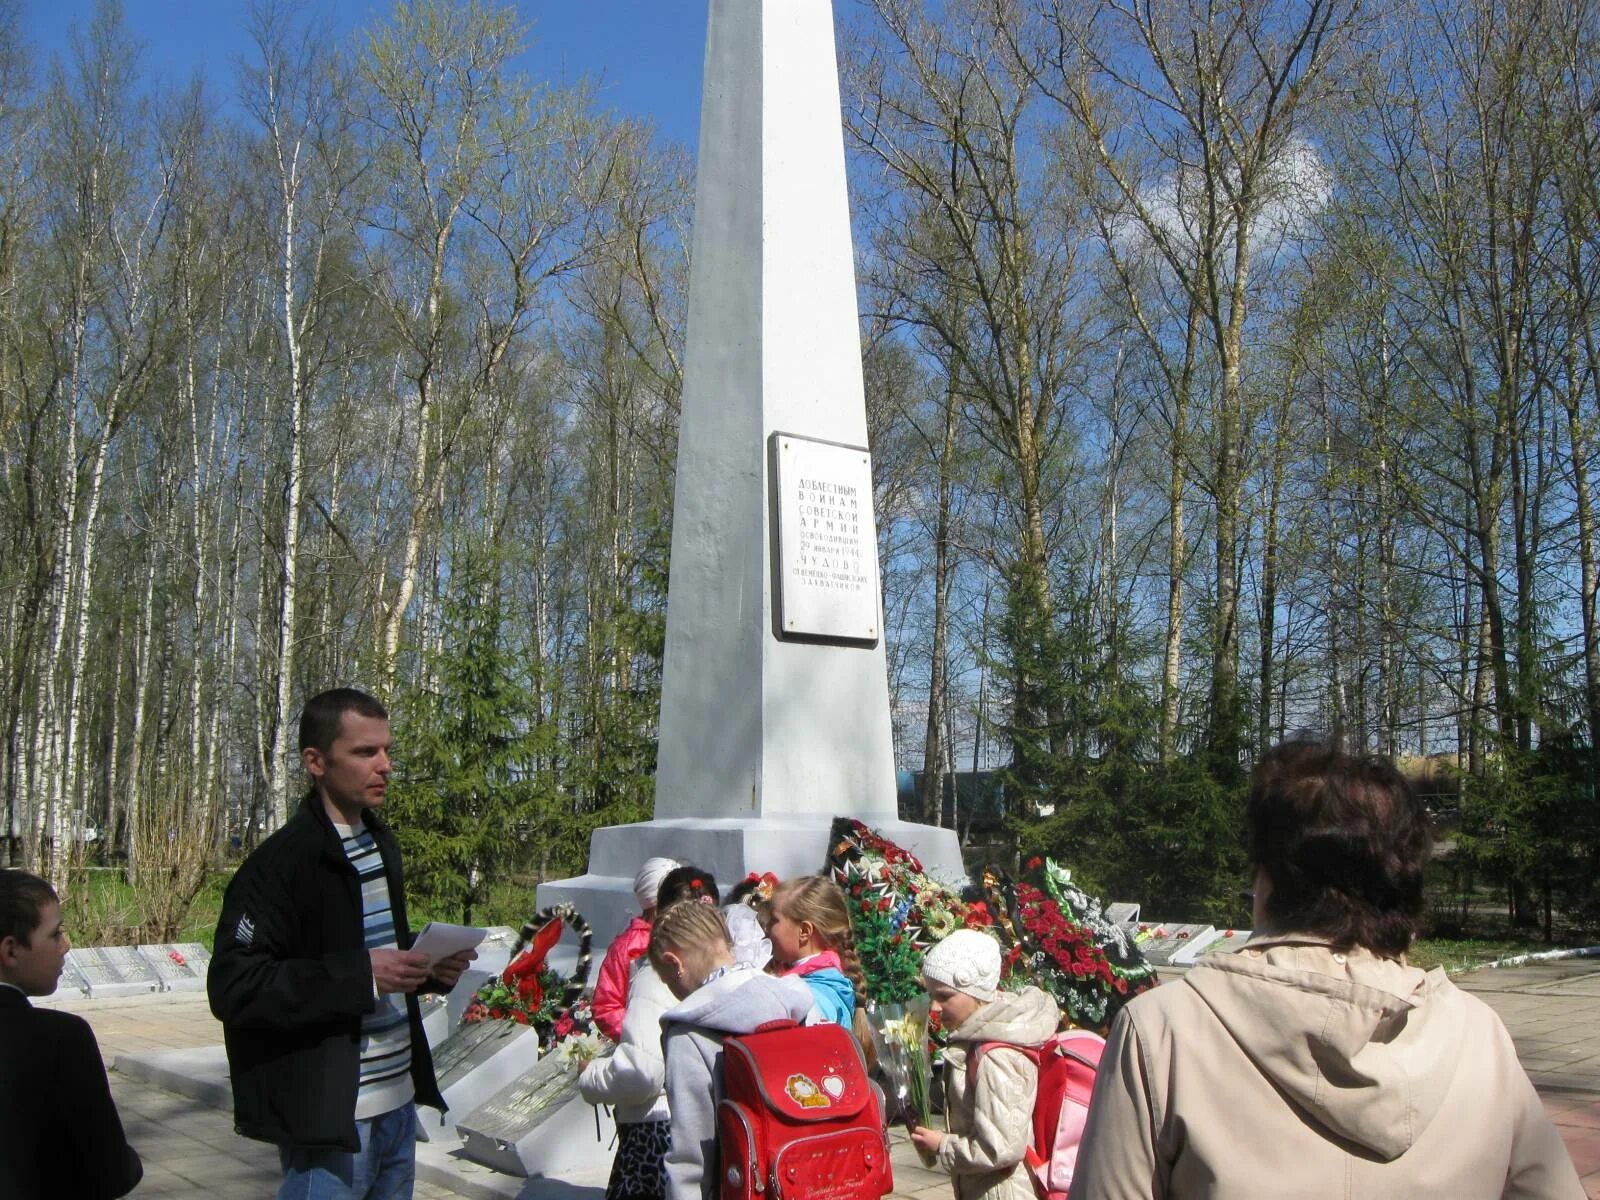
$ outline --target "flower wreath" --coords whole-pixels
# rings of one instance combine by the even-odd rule
[[[1034,882],[1011,880],[1002,869],[989,866],[982,874],[983,887],[996,913],[996,927],[1007,948],[1003,964],[1005,986],[1015,987],[1034,982],[1052,994],[1066,1015],[1079,1026],[1104,1032],[1125,1002],[1156,983],[1154,972],[1131,944],[1138,963],[1113,962],[1096,928],[1077,919],[1071,909]],[[1042,859],[1028,862],[1029,871],[1038,872],[1044,865]]]
[[[566,1038],[584,1035],[592,1026],[592,1009],[582,997],[592,959],[592,928],[569,903],[541,910],[522,927],[506,970],[481,986],[463,1013],[462,1021],[506,1020],[534,1027],[543,1048],[547,1049]],[[564,978],[547,965],[548,956],[560,939],[563,929],[571,929],[579,935],[579,952],[573,975]]]
[[[845,893],[855,945],[866,980],[869,1001],[902,1002],[921,995],[921,959],[930,946],[957,928],[988,925],[988,911],[970,909],[952,889],[928,876],[916,856],[852,818],[836,818],[831,828],[827,872]]]

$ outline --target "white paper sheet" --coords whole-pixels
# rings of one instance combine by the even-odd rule
[[[431,922],[415,937],[411,950],[428,954],[430,967],[440,960],[462,951],[476,948],[487,935],[487,929],[440,922]]]

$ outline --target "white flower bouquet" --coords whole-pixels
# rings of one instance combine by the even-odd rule
[[[928,1049],[929,1033],[929,1004],[926,996],[903,1003],[883,1003],[870,1005],[866,1013],[879,1063],[893,1091],[908,1130],[917,1125],[928,1126],[932,1118],[932,1067]]]

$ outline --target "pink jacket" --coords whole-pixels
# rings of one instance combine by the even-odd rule
[[[599,974],[592,1001],[593,1018],[598,1029],[611,1041],[620,1041],[626,1006],[630,970],[635,960],[644,955],[649,946],[651,925],[637,915],[613,941],[608,949]]]

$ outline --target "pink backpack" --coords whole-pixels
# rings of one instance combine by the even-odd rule
[[[1036,1048],[1001,1042],[978,1043],[968,1057],[969,1089],[975,1077],[980,1055],[992,1048],[1003,1047],[1025,1055],[1038,1066],[1038,1087],[1033,1113],[1033,1132],[1024,1160],[1039,1200],[1066,1200],[1075,1167],[1098,1066],[1106,1042],[1090,1031],[1076,1029],[1056,1034]]]

